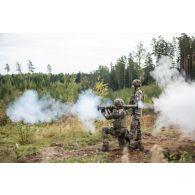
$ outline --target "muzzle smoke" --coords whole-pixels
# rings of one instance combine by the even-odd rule
[[[103,118],[103,117],[100,112],[97,111],[98,104],[99,106],[101,102],[101,97],[96,95],[91,91],[93,90],[88,90],[82,93],[81,93],[76,104],[72,106],[71,111],[71,113],[75,116],[77,116],[80,121],[84,124],[86,128],[93,132],[94,130],[95,132],[95,126],[94,124],[95,120],[102,120]]]
[[[28,90],[14,102],[9,105],[6,111],[7,116],[11,119],[12,122],[23,122],[29,124],[46,123],[57,120],[64,116],[68,117],[73,116],[77,117],[82,123],[89,131],[95,131],[95,126],[94,122],[97,120],[103,119],[101,113],[97,111],[97,107],[101,101],[101,97],[94,94],[92,90],[88,90],[81,93],[79,97],[77,102],[74,104],[67,103],[63,103],[59,101],[53,99],[48,95],[40,97],[36,91],[32,90]]]
[[[195,132],[195,82],[187,83],[183,77],[175,67],[173,69],[171,59],[167,57],[162,57],[158,65],[155,69],[151,74],[157,82],[162,89],[162,93],[159,98],[153,98],[154,104],[154,108],[155,112],[160,113],[156,122],[156,129],[159,130],[163,127],[174,127],[179,128],[182,132],[186,134]]]

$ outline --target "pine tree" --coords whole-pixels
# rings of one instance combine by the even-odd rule
[[[146,50],[144,47],[143,42],[138,42],[138,44],[136,46],[136,51],[134,52],[134,56],[135,60],[140,67],[142,64],[142,60],[145,58]]]
[[[152,41],[152,47],[153,53],[156,58],[156,63],[158,62],[162,55],[163,56],[168,56],[173,60],[175,52],[174,47],[174,45],[168,41],[164,40],[162,36],[159,36],[157,39],[153,38]]]
[[[148,84],[153,81],[153,79],[150,74],[154,69],[154,66],[151,54],[149,53],[147,53],[145,61],[144,76],[144,84]]]
[[[35,69],[35,68],[31,61],[29,59],[27,64],[29,72],[29,73],[33,73]]]
[[[50,64],[48,64],[47,67],[47,71],[50,75],[52,72],[52,68]]]
[[[4,69],[6,70],[7,74],[10,72],[10,68],[9,64],[6,64]]]
[[[109,87],[113,89],[114,90],[118,89],[118,83],[116,77],[116,71],[115,67],[111,62],[110,67],[110,74],[109,83]]]
[[[116,65],[115,64],[116,72],[116,78],[118,83],[119,89],[121,89],[125,87],[125,72],[126,58],[127,57],[123,56],[122,57],[118,59]]]
[[[128,62],[127,72],[128,70],[128,80],[129,82],[128,81],[129,89],[131,87],[133,78],[133,64],[134,64],[132,52],[131,54],[130,52],[127,60]]]
[[[21,68],[21,63],[20,65],[17,61],[16,64],[16,69],[19,75],[20,74],[22,73]]]

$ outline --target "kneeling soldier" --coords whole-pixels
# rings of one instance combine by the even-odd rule
[[[112,112],[110,112],[107,110],[103,110],[102,113],[107,120],[112,120],[113,118],[113,127],[109,128],[104,128],[102,129],[103,137],[103,142],[101,150],[104,151],[104,152],[109,150],[109,141],[108,136],[109,134],[113,136],[118,138],[119,147],[122,149],[124,146],[128,146],[130,143],[130,137],[129,132],[127,128],[127,111],[123,108],[124,102],[122,99],[118,98],[114,100],[115,110],[114,108]]]

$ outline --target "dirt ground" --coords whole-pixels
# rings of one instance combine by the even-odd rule
[[[90,146],[81,148],[78,150],[64,150],[62,145],[54,143],[49,147],[44,149],[38,153],[31,154],[26,156],[22,159],[19,160],[19,162],[73,162],[94,162],[121,163],[119,162],[128,163],[146,163],[151,162],[155,163],[170,162],[195,162],[195,142],[191,141],[188,139],[182,137],[179,133],[172,129],[168,129],[163,131],[159,134],[155,136],[148,132],[143,132],[142,135],[144,147],[144,151],[134,150],[127,150],[129,149],[120,150],[117,145],[117,142],[113,140],[109,152],[99,152],[98,149],[101,145],[101,142],[95,144]]]

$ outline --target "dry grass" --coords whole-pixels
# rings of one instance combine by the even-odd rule
[[[99,153],[97,149],[101,146],[102,140],[102,136],[101,131],[102,127],[108,127],[112,125],[110,121],[96,121],[96,131],[93,133],[88,132],[82,124],[75,118],[64,118],[59,121],[48,124],[30,125],[8,123],[4,126],[0,126],[0,162],[164,162],[168,159],[169,162],[190,162],[194,161],[193,143],[189,142],[186,138],[182,138],[175,129],[167,129],[162,131],[158,136],[154,137],[151,133],[155,119],[155,116],[146,115],[142,117],[142,128],[143,134],[142,134],[145,151],[141,152],[137,151],[128,152],[128,150],[120,151],[118,147],[118,142],[116,138],[110,137],[110,147],[111,151],[107,153]],[[25,130],[26,134],[21,138],[21,129]],[[33,136],[28,136],[28,129],[32,130]],[[150,149],[156,144],[161,146]]]

